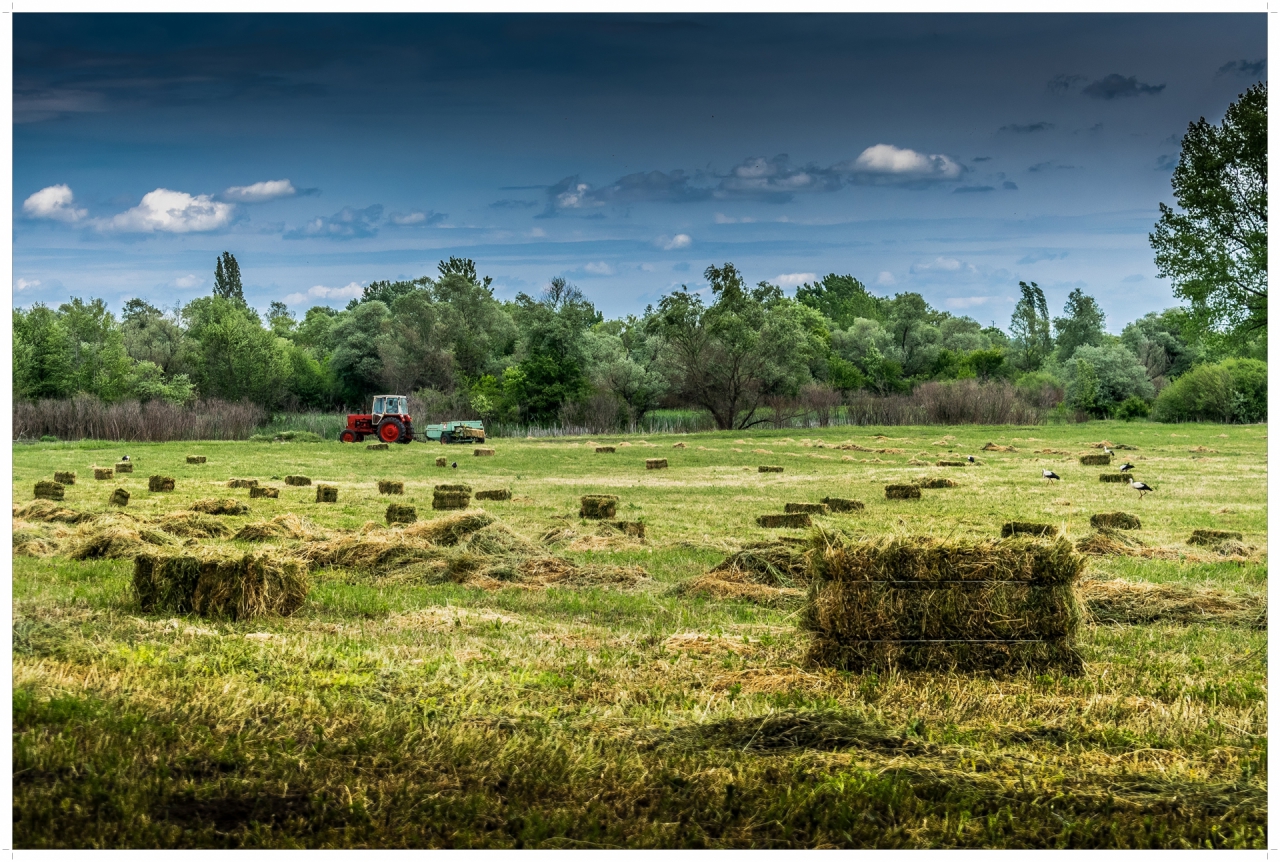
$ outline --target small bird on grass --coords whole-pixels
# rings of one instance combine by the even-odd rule
[[[122,456],[121,457],[121,461],[126,462],[130,461],[130,457],[128,455],[124,455]]]
[[[451,464],[452,469],[457,469],[457,463],[456,461]]]
[[[967,461],[970,463],[976,463],[975,458],[971,455],[967,457]]]
[[[1108,447],[1104,445],[1102,448],[1105,454],[1109,456],[1114,456],[1114,452]]]
[[[1060,480],[1060,476],[1050,470],[1044,469],[1046,470],[1042,470],[1042,476],[1047,480],[1051,481],[1056,480]]]
[[[1135,468],[1133,464],[1127,462],[1119,466],[1119,471],[1123,473],[1127,472]]]
[[[1143,482],[1131,479],[1130,482],[1130,487],[1139,492],[1140,500],[1144,497],[1146,493],[1152,492],[1154,489]]]

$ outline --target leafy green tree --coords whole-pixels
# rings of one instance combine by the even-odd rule
[[[186,374],[177,374],[167,377],[161,367],[152,362],[144,360],[135,363],[129,372],[126,384],[127,395],[140,401],[163,400],[180,405],[185,404],[195,397],[196,393],[195,387]]]
[[[521,330],[519,373],[504,377],[504,389],[528,421],[555,422],[563,405],[583,401],[590,393],[584,335],[589,328],[601,320],[601,316],[579,290],[561,278],[553,278],[538,301],[521,292],[515,301],[515,318]]]
[[[1197,345],[1187,340],[1184,334],[1190,329],[1185,309],[1173,308],[1160,312],[1151,312],[1127,325],[1121,333],[1121,342],[1132,351],[1143,365],[1157,390],[1162,389],[1170,379],[1180,376],[1199,360],[1201,353]]]
[[[277,301],[271,301],[266,317],[269,327],[277,337],[292,338],[297,327],[297,320],[284,303]]]
[[[452,275],[456,275],[473,284],[478,284],[487,289],[492,285],[492,278],[487,276],[482,278],[478,277],[476,265],[474,261],[468,258],[460,258],[451,256],[448,261],[440,261],[438,265],[439,274],[442,279]]]
[[[805,284],[797,288],[795,299],[800,303],[816,310],[834,323],[838,329],[847,329],[856,318],[882,320],[884,316],[883,307],[885,300],[870,293],[862,283],[851,275],[837,275],[832,272],[815,284]]]
[[[587,356],[590,380],[597,390],[612,394],[625,406],[628,422],[639,423],[646,413],[655,408],[668,389],[668,382],[658,368],[658,339],[644,334],[642,322],[632,316],[625,321],[612,321],[597,326],[585,335],[585,352]]]
[[[895,357],[899,355],[892,337],[878,321],[865,318],[857,318],[847,330],[837,330],[831,334],[831,347],[833,352],[854,367],[865,381],[864,386],[881,395],[904,391],[910,388],[904,377],[902,365]]]
[[[327,306],[315,306],[307,310],[292,339],[296,344],[310,349],[317,358],[323,360],[332,352],[334,345],[332,334],[333,327],[342,313]]]
[[[102,299],[93,299],[86,303],[77,297],[59,307],[58,314],[70,341],[71,383],[74,391],[95,395],[108,402],[117,401],[126,395],[131,361],[124,345],[122,334],[113,316]]]
[[[166,376],[173,373],[175,360],[180,352],[185,335],[177,320],[172,316],[142,300],[134,298],[127,301],[123,307],[121,329],[124,347],[130,358],[137,362],[150,362],[158,366]]]
[[[1085,345],[1078,348],[1062,367],[1066,382],[1066,394],[1068,403],[1095,416],[1109,416],[1121,403],[1134,396],[1150,401],[1154,396],[1154,389],[1143,366],[1127,348],[1117,342],[1099,346]]]
[[[1066,362],[1081,345],[1100,345],[1104,338],[1105,315],[1093,297],[1085,295],[1080,288],[1075,288],[1068,296],[1064,309],[1064,317],[1055,318],[1053,324],[1056,336],[1057,359],[1061,362]]]
[[[187,334],[178,364],[188,374],[202,396],[234,401],[248,399],[269,408],[275,408],[285,396],[289,385],[288,341],[277,337],[262,326],[257,314],[235,300],[217,296],[198,298],[183,308],[182,315],[187,324]]]
[[[447,390],[455,388],[452,357],[445,348],[439,323],[438,308],[427,291],[415,290],[396,299],[376,343],[381,369],[382,388],[392,393],[407,393],[425,387]]]
[[[429,288],[437,311],[441,341],[452,358],[454,377],[460,381],[472,381],[486,374],[500,374],[504,367],[514,361],[514,354],[520,334],[511,315],[494,297],[487,278],[482,281],[449,269]],[[469,269],[474,276],[474,263]]]
[[[1220,422],[1254,422],[1266,420],[1267,366],[1261,361],[1249,359],[1235,359],[1222,362],[1195,366],[1162,390],[1153,407],[1152,418],[1162,422],[1213,421]]]
[[[60,398],[74,394],[73,355],[72,341],[57,314],[42,303],[37,303],[25,312],[15,308],[13,320],[14,358],[14,395],[19,399]]]
[[[398,298],[430,287],[431,281],[427,276],[414,280],[402,280],[392,281],[382,280],[372,282],[363,288],[361,297],[352,299],[345,308],[349,311],[366,302],[381,302],[390,308]]]
[[[240,304],[245,304],[240,271],[236,258],[230,252],[224,251],[217,261],[215,269],[215,280],[213,292],[214,296],[234,301]]]
[[[1191,124],[1182,140],[1180,159],[1171,180],[1179,211],[1161,202],[1161,215],[1150,238],[1159,275],[1171,279],[1175,295],[1189,302],[1192,322],[1200,331],[1238,342],[1267,327],[1267,84],[1262,81],[1247,90],[1227,110],[1221,125],[1215,126],[1203,118]]]
[[[345,312],[336,318],[331,333],[333,348],[329,358],[329,366],[337,382],[338,394],[342,402],[353,409],[369,410],[370,398],[383,388],[383,364],[379,349],[379,342],[389,321],[390,311],[383,302],[375,300],[359,304],[355,309]]]
[[[1037,371],[1053,350],[1053,341],[1050,329],[1050,320],[1044,293],[1035,282],[1028,283],[1019,281],[1022,296],[1015,307],[1010,326],[1012,346],[1015,352],[1015,363],[1021,371]]]

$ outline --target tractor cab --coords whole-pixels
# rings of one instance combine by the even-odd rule
[[[385,415],[407,416],[407,400],[406,396],[385,395],[375,397],[373,401],[372,414],[375,423]]]
[[[368,414],[348,414],[346,426],[339,435],[340,440],[347,443],[360,442],[368,435],[376,435],[382,443],[409,443],[414,437],[411,419],[407,411],[407,396],[399,395],[378,395],[373,398],[372,412]]]

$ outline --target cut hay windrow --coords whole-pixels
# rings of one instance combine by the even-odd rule
[[[768,607],[776,607],[801,601],[805,594],[803,590],[790,587],[777,587],[755,582],[744,572],[728,570],[724,571],[715,571],[683,581],[672,590],[673,594],[706,598],[721,601],[744,601]]]
[[[757,525],[764,528],[804,528],[812,525],[812,520],[809,514],[801,513],[797,514],[771,514],[761,515],[756,518]]]
[[[1096,529],[1141,529],[1141,521],[1137,516],[1124,512],[1114,512],[1110,513],[1100,513],[1092,515],[1090,519],[1090,525]]]
[[[435,461],[435,466],[439,468],[447,467],[447,458],[443,457],[437,457]]]
[[[598,519],[605,520],[615,518],[617,505],[619,498],[614,495],[585,495],[580,498],[580,508],[579,517],[587,519]]]
[[[1211,529],[1196,529],[1188,539],[1187,544],[1203,546],[1211,546],[1224,541],[1233,541],[1240,542],[1244,539],[1242,532]]]
[[[1076,548],[1080,553],[1098,556],[1140,556],[1145,546],[1139,541],[1123,534],[1103,527],[1089,536],[1083,538],[1076,543]]]
[[[115,488],[107,501],[109,505],[124,507],[128,505],[130,498],[130,493],[126,490],[122,488]]]
[[[94,523],[83,525],[67,544],[69,558],[80,561],[92,559],[127,559],[147,551],[149,546],[172,546],[176,540],[165,532],[129,520],[127,516],[121,515],[122,520],[103,518],[96,519]]]
[[[227,482],[227,488],[240,489],[257,487],[259,483],[258,479],[233,478]]]
[[[249,489],[250,493],[249,495],[251,499],[267,498],[272,499],[278,498],[280,489],[267,486],[258,486]]]
[[[148,487],[149,492],[172,492],[175,488],[175,481],[172,477],[168,477],[157,475],[149,476]]]
[[[684,449],[687,448],[687,444],[681,441],[673,444],[672,448]]]
[[[315,525],[291,513],[287,513],[275,517],[271,521],[244,525],[232,538],[241,541],[267,541],[273,539],[291,539],[313,541],[319,541],[325,538]]]
[[[768,542],[750,543],[732,554],[708,572],[722,578],[728,573],[734,573],[734,579],[776,587],[788,587],[806,584],[809,579],[809,562],[814,546],[808,539],[796,538],[783,538]]]
[[[403,495],[404,491],[404,481],[379,480],[377,484],[378,486],[378,491],[380,495]]]
[[[476,457],[486,457],[495,456],[496,452],[493,448],[478,447],[474,449],[473,454]]]
[[[865,503],[859,500],[851,499],[829,497],[825,497],[820,501],[827,505],[831,512],[838,513],[846,513],[850,512],[861,511],[865,509]]]
[[[74,471],[60,471],[54,473],[54,482],[67,486],[74,485],[76,481],[77,475]]]
[[[598,454],[612,454],[616,453],[616,446],[597,446],[594,451]]]
[[[237,500],[228,498],[208,498],[195,501],[188,507],[189,511],[209,515],[238,515],[247,514],[250,510],[247,505]]]
[[[1101,483],[1129,483],[1130,477],[1124,473],[1102,473],[1098,475]]]
[[[784,467],[780,466],[766,465],[762,465],[758,467],[758,473],[780,473],[784,472]]]
[[[936,461],[936,466],[941,467],[962,467],[966,466],[967,462],[963,460],[940,459]]]
[[[59,550],[59,544],[55,536],[49,534],[50,527],[42,527],[18,520],[12,524],[12,547],[14,556],[27,556],[40,558],[55,555]]]
[[[338,488],[335,486],[320,484],[316,485],[316,503],[337,503],[338,497]]]
[[[102,468],[94,467],[93,470],[95,480],[110,480],[114,478],[114,472],[113,468]]]
[[[923,489],[940,489],[957,487],[960,485],[956,481],[943,477],[920,477],[914,484]]]
[[[811,587],[802,623],[813,635],[808,658],[815,663],[854,671],[885,668],[974,670],[1057,667],[1073,673],[1083,666],[1073,641],[1083,617],[1073,589],[1085,563],[1065,539],[1050,543],[1018,539],[978,542],[950,542],[924,537],[853,542],[832,533],[817,533],[810,565]]]
[[[1022,535],[1042,537],[1049,537],[1056,536],[1059,530],[1055,525],[1029,522],[1011,521],[1004,524],[1001,529],[1001,538],[1007,538]]]
[[[1091,622],[1101,624],[1145,625],[1157,623],[1213,623],[1254,628],[1266,628],[1267,604],[1265,596],[1194,587],[1178,584],[1158,584],[1134,582],[1120,579],[1107,581],[1087,580],[1081,584],[1079,592]]]
[[[646,459],[646,470],[665,469],[668,467],[668,460],[664,458],[657,459]]]
[[[918,485],[910,484],[891,484],[885,486],[885,493],[886,499],[894,499],[901,500],[921,498],[921,490]]]
[[[226,523],[208,514],[194,511],[167,514],[153,524],[162,531],[174,536],[203,539],[224,537],[230,535],[232,530]]]
[[[252,619],[270,615],[288,616],[303,604],[308,590],[306,566],[298,560],[277,558],[267,554],[248,554],[228,557],[150,554],[141,554],[135,560],[133,588],[140,607],[146,613],[194,613],[209,617],[228,617],[234,620]]]
[[[1006,452],[1017,452],[1016,448],[1012,446],[1007,446],[996,444],[989,442],[982,449],[983,451]]]
[[[186,455],[186,464],[203,464],[207,463],[207,456]]]
[[[482,510],[478,509],[419,522],[402,531],[403,535],[441,546],[451,546],[457,544],[468,536],[494,523],[495,519]]]
[[[789,502],[784,505],[784,512],[788,514],[819,514],[824,515],[830,513],[830,509],[826,503],[811,503]]]
[[[309,477],[296,475],[288,475],[290,476],[285,476],[284,481],[286,485],[295,486],[309,486],[313,483]]]
[[[389,445],[386,443],[375,443],[366,445],[366,449],[369,450],[380,451],[389,449]]]
[[[116,474],[121,474],[125,473],[132,474],[134,471],[134,466],[132,462],[123,462],[115,465],[114,470]]]
[[[477,500],[508,501],[512,499],[512,492],[508,489],[493,489],[491,490],[483,490],[476,492],[475,498]]]
[[[609,521],[609,526],[626,536],[643,540],[646,536],[645,524],[637,521]]]
[[[34,498],[38,500],[45,500],[60,501],[64,499],[65,493],[64,487],[60,482],[39,481],[34,484]]]
[[[388,505],[385,514],[385,520],[388,525],[395,524],[411,524],[417,521],[417,512],[414,506],[393,503]]]
[[[18,507],[13,514],[14,518],[32,521],[77,524],[95,519],[95,515],[58,506],[46,499],[38,499]]]
[[[1082,465],[1091,466],[1106,466],[1111,464],[1111,455],[1105,454],[1089,454],[1080,456],[1079,461]]]

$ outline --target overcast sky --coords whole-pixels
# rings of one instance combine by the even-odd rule
[[[1148,240],[1188,123],[1202,116],[1216,122],[1242,90],[1266,76],[1265,15],[366,15],[17,15],[14,26],[15,305],[102,296],[115,308],[134,295],[166,307],[210,292],[217,253],[236,254],[250,304],[343,305],[369,281],[431,275],[442,256],[470,256],[504,299],[565,275],[610,316],[635,313],[680,284],[701,289],[706,265],[732,261],[751,282],[767,280],[789,288],[830,272],[852,274],[881,294],[918,290],[935,306],[1007,327],[1019,280],[1038,281],[1056,314],[1074,286],[1098,297],[1113,332],[1143,313],[1175,304],[1166,280],[1157,279]]]

